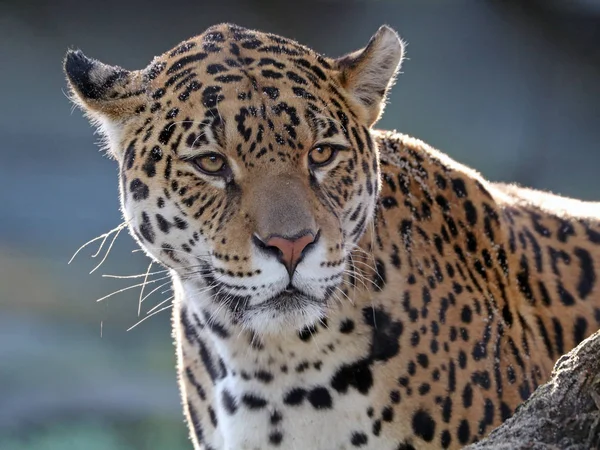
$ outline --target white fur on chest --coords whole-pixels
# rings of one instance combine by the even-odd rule
[[[284,403],[283,398],[293,387],[289,385],[253,391],[268,401],[267,405],[259,410],[249,408],[243,401],[239,403],[236,413],[232,415],[222,409],[219,413],[220,421],[219,431],[222,448],[227,450],[242,449],[252,450],[275,447],[273,440],[280,441],[278,447],[288,449],[351,449],[352,432],[359,429],[370,430],[370,421],[364,412],[368,407],[368,398],[360,395],[347,395],[340,397],[332,393],[332,409],[316,409],[307,397],[311,394],[308,388],[306,396],[300,404],[292,406]],[[235,398],[240,399],[248,390],[231,380],[226,380],[222,385],[232,392]],[[381,448],[379,444],[370,448]]]
[[[267,448],[330,450],[359,448],[366,449],[392,449],[394,444],[372,434],[373,419],[366,413],[373,404],[374,389],[362,394],[354,385],[343,389],[336,388],[332,380],[341,366],[361,358],[365,353],[365,341],[355,334],[351,336],[319,331],[307,341],[302,341],[297,335],[268,342],[260,350],[250,345],[246,334],[230,335],[224,340],[205,328],[199,334],[213,360],[224,366],[226,374],[215,380],[207,399],[195,409],[206,420],[208,407],[212,408],[217,427],[204,427],[203,440],[213,450],[269,449]],[[202,309],[196,303],[187,302],[186,307],[190,313],[202,317]],[[202,374],[205,370],[197,358],[194,370]],[[360,446],[352,443],[367,438]]]

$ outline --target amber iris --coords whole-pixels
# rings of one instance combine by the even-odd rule
[[[326,165],[330,163],[334,159],[336,152],[332,147],[328,146],[319,146],[312,149],[309,153],[309,163],[313,166],[317,167]]]
[[[217,175],[221,173],[225,170],[226,166],[226,162],[223,156],[216,153],[210,153],[199,156],[193,160],[194,162],[199,169],[203,172],[207,174],[213,175]]]

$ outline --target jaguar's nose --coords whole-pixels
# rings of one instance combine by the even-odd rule
[[[320,235],[320,232],[315,233],[308,231],[294,237],[278,236],[271,236],[263,240],[256,235],[257,244],[263,249],[275,255],[278,259],[286,268],[291,279],[296,268],[306,254],[311,245],[316,243]]]

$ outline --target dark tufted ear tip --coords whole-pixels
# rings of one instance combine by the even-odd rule
[[[64,70],[69,80],[77,91],[86,98],[93,99],[99,98],[100,92],[90,79],[90,72],[96,66],[96,61],[88,57],[80,50],[68,50],[64,62]]]

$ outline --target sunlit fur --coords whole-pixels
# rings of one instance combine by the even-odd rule
[[[327,58],[289,39],[225,24],[211,28],[158,57],[143,71],[131,71],[106,65],[73,51],[66,56],[65,68],[74,98],[105,136],[110,153],[118,161],[122,212],[130,231],[150,258],[168,269],[174,286],[173,321],[181,395],[192,442],[197,449],[307,448],[312,449],[423,449],[460,448],[481,438],[506,419],[547,378],[556,359],[595,330],[600,322],[600,295],[596,271],[600,263],[600,206],[491,182],[420,141],[398,133],[373,130],[405,52],[396,32],[383,26],[364,48],[337,59]],[[283,251],[268,243],[279,242],[311,238],[297,267],[284,265]],[[219,153],[229,164],[218,176],[205,174],[194,159],[209,152]],[[313,147],[335,147],[334,158],[321,168],[310,164],[308,155]],[[162,273],[151,283],[162,283]]]

